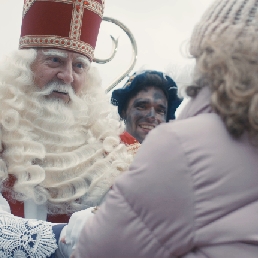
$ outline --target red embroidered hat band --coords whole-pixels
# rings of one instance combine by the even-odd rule
[[[23,17],[19,47],[20,49],[37,47],[56,48],[68,50],[76,52],[86,56],[92,61],[93,57],[100,25],[103,16],[104,4],[104,0],[25,0],[23,11]]]

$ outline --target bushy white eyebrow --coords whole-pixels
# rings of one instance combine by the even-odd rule
[[[59,50],[51,49],[49,50],[44,50],[42,51],[44,55],[53,56],[57,56],[65,58],[69,57],[68,56],[68,54],[60,51]],[[91,64],[88,58],[83,56],[78,56],[77,58],[76,56],[76,61],[82,62],[83,63],[87,66],[91,66],[89,65]]]
[[[86,57],[80,56],[76,58],[76,61],[82,62],[86,67],[90,67],[90,63],[91,64],[88,58]]]
[[[52,50],[44,50],[42,51],[44,55],[52,56],[56,56],[66,58],[68,57],[68,54],[60,51],[58,50],[50,49]]]

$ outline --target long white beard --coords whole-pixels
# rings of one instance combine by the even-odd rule
[[[24,114],[24,118],[32,122],[33,122],[34,132],[37,136],[35,140],[41,143],[45,146],[47,152],[64,152],[72,150],[86,143],[88,137],[85,128],[89,120],[89,115],[87,102],[82,100],[82,98],[76,96],[71,86],[69,85],[64,85],[56,83],[51,83],[43,90],[36,92],[34,92],[29,96],[28,105],[32,107]],[[55,90],[65,91],[69,94],[70,102],[66,104],[63,100],[55,98],[47,98],[48,95]]]
[[[0,83],[0,108],[5,111],[0,117],[2,128],[2,143],[4,147],[3,159],[7,166],[8,174],[13,174],[17,179],[14,196],[18,200],[25,200],[31,197],[37,203],[43,203],[48,202],[50,213],[64,213],[76,211],[94,205],[98,205],[113,183],[115,177],[127,169],[132,160],[132,155],[128,154],[125,146],[120,143],[119,135],[123,130],[119,121],[111,115],[108,102],[102,99],[101,94],[89,88],[89,93],[79,97],[74,94],[72,90],[68,90],[72,101],[67,104],[44,97],[53,90],[50,86],[41,91],[34,86],[25,85],[18,88],[14,83]]]

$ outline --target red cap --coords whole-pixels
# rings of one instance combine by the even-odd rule
[[[103,16],[104,4],[104,0],[25,0],[23,11],[23,16],[20,41],[19,46],[20,49],[37,47],[56,48],[73,51],[86,56],[92,61],[100,25]]]

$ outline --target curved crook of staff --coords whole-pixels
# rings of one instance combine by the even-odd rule
[[[118,41],[119,40],[115,39],[112,35],[110,35],[113,45],[112,51],[110,57],[109,57],[105,59],[94,58],[93,61],[93,62],[101,64],[104,64],[111,61],[114,57],[117,51]],[[104,16],[103,20],[105,18]]]
[[[131,62],[128,68],[124,71],[122,75],[121,75],[116,79],[114,81],[106,90],[106,94],[107,93],[110,91],[120,82],[131,72],[135,65],[137,60],[137,46],[136,41],[132,33],[131,32],[124,24],[117,20],[113,18],[107,17],[103,17],[103,20],[109,22],[113,23],[118,26],[126,33],[130,40],[132,46],[133,54]],[[114,57],[115,54],[113,52],[113,56],[110,60]]]

